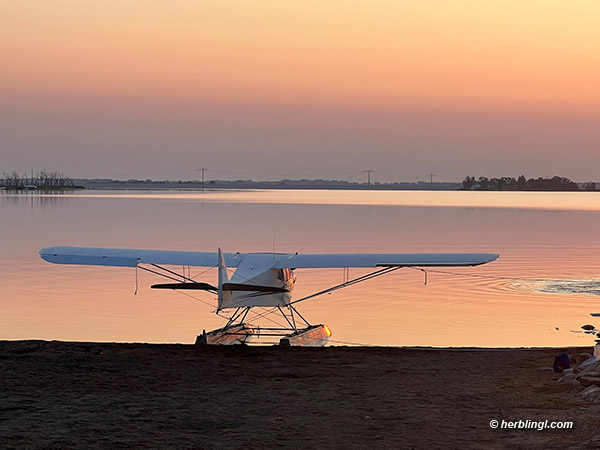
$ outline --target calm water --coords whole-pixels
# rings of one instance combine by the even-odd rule
[[[213,296],[204,292],[192,298],[180,293],[150,290],[149,285],[161,279],[141,271],[138,275],[139,290],[136,296],[136,269],[53,265],[39,259],[39,248],[55,245],[69,245],[214,251],[220,246],[226,251],[270,251],[289,252],[500,252],[499,260],[482,267],[429,271],[427,286],[422,272],[407,269],[300,304],[300,312],[313,323],[326,323],[332,328],[334,341],[386,345],[483,346],[532,346],[593,345],[592,337],[572,332],[585,323],[594,323],[588,313],[600,311],[600,275],[597,262],[599,253],[600,195],[596,193],[545,193],[366,191],[135,192],[93,191],[74,194],[52,195],[0,193],[0,221],[2,228],[2,252],[0,256],[0,339],[48,339],[96,341],[193,342],[197,333],[223,325],[223,320],[211,313],[216,303]],[[296,298],[343,281],[343,270],[297,270]],[[196,267],[197,280],[216,282],[216,271]],[[350,276],[367,272],[351,269]]]

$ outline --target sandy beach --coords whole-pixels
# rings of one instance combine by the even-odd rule
[[[582,387],[557,383],[559,376],[549,369],[555,354],[565,350],[574,355],[591,349],[423,349],[368,347],[287,348],[273,347],[201,347],[178,345],[52,342],[42,341],[1,341],[0,346],[0,448],[285,448],[600,448],[599,417],[592,404],[577,396]],[[573,421],[573,429],[553,430],[490,428],[490,421]]]

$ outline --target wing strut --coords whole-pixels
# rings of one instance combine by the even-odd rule
[[[151,286],[151,288],[156,289],[192,290],[205,290],[211,292],[217,293],[217,287],[211,285],[207,283],[198,282],[189,277],[170,270],[157,264],[152,263],[151,266],[168,273],[166,274],[143,266],[139,264],[135,267],[143,270],[166,278],[174,281],[177,283],[165,284],[156,284]],[[136,292],[137,290],[137,269],[136,271]],[[175,275],[173,276],[167,274],[169,274]]]
[[[185,281],[183,282],[188,281],[193,283],[197,282],[192,279],[186,276],[170,270],[159,265],[153,263],[149,264],[151,265],[174,275],[180,277]],[[183,269],[184,271],[185,274],[185,269]]]
[[[401,266],[388,266],[383,268],[362,276],[356,278],[346,282],[301,298],[296,300],[289,303],[291,305],[322,295],[368,280],[376,277],[390,273],[403,267]]]
[[[138,266],[137,267],[148,272],[173,280],[177,282],[182,282],[178,279],[173,277],[153,270],[142,266],[138,264]]]

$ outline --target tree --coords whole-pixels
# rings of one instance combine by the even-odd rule
[[[474,177],[470,177],[468,176],[463,180],[462,184],[463,186],[463,190],[471,190],[472,188],[476,183],[476,181]]]

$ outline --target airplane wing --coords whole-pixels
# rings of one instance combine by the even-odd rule
[[[264,268],[304,268],[389,267],[475,266],[493,261],[500,255],[488,253],[421,253],[409,254],[405,253],[395,254],[390,253],[372,254],[286,254],[261,253],[226,253],[225,264],[229,267],[236,268],[243,260],[245,265],[255,264]],[[48,262],[60,264],[91,265],[127,267],[135,267],[139,264],[178,265],[213,267],[218,265],[218,252],[201,252],[124,249],[61,246],[44,248],[40,252],[40,256]]]
[[[473,266],[488,263],[498,258],[499,254],[479,253],[431,253],[397,254],[385,253],[381,254],[308,254],[288,255],[280,259],[274,268],[332,268],[355,267],[393,267],[458,266]]]
[[[42,259],[52,263],[63,264],[112,266],[125,267],[134,267],[140,264],[176,265],[185,265],[210,267],[219,265],[217,252],[166,251],[159,250],[126,249],[83,247],[77,247],[61,246],[44,248],[39,252]],[[226,254],[226,264],[230,267],[237,267],[243,255],[239,254]]]

